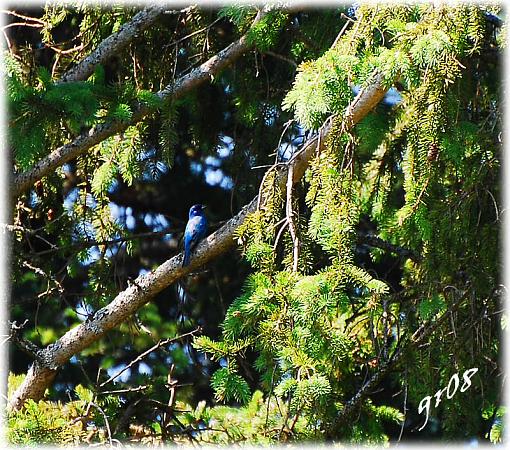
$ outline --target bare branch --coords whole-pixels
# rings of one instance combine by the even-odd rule
[[[293,60],[283,55],[281,55],[269,50],[267,50],[263,53],[269,55],[286,62],[292,66],[296,68],[297,68],[298,64]]]
[[[167,409],[164,413],[162,419],[162,428],[166,430],[167,426],[168,426],[173,414],[175,399],[176,388],[178,381],[172,378],[173,373],[175,366],[173,363],[170,368],[169,372],[167,376],[167,385],[170,392],[169,399],[167,405]]]
[[[166,48],[171,47],[180,43],[192,37],[205,31],[207,31],[213,26],[221,20],[221,18],[219,18],[214,21],[208,25],[187,35],[180,38],[170,43],[165,45],[164,48]]]
[[[44,363],[44,359],[41,353],[41,349],[36,345],[30,341],[26,340],[23,336],[20,335],[21,330],[24,328],[28,321],[29,320],[24,320],[26,321],[19,326],[16,321],[10,323],[10,332],[8,337],[2,343],[2,344],[9,340],[10,340],[24,352],[29,355],[33,359],[42,363]]]
[[[122,122],[112,122],[101,124],[80,135],[70,142],[61,146],[39,161],[30,169],[14,176],[12,195],[17,196],[27,190],[38,180],[47,175],[62,165],[77,157],[106,139],[122,132],[131,126],[139,122],[145,117],[157,109],[146,105],[140,105],[132,114],[131,120]],[[176,99],[181,97],[198,86],[213,78],[223,69],[251,48],[252,44],[248,43],[247,35],[244,35],[204,63],[155,94],[162,100]],[[253,25],[259,22],[266,13],[260,10],[254,21]]]
[[[2,9],[1,8],[0,13],[14,16],[25,20],[30,21],[36,22],[42,25],[46,25],[44,21],[38,18],[23,15],[15,11],[14,11]]]
[[[194,251],[189,266],[182,267],[182,253],[166,261],[152,272],[139,276],[130,287],[119,293],[111,303],[97,311],[90,319],[70,330],[54,343],[41,350],[45,364],[34,362],[21,385],[9,400],[9,408],[20,409],[27,399],[39,400],[44,394],[45,389],[51,384],[56,374],[55,368],[64,364],[75,354],[86,348],[134,314],[137,310],[152,299],[157,293],[199,267],[211,261],[231,248],[235,245],[234,233],[250,213],[256,211],[258,203],[258,195],[253,200],[223,226],[200,243]],[[302,177],[315,151],[320,150],[331,127],[329,119],[317,135],[305,143],[300,151],[282,168],[278,170],[277,180],[284,190],[288,177],[289,169],[292,165],[292,178],[294,185]],[[346,128],[353,126],[360,120],[383,98],[386,91],[382,75],[376,75],[371,85],[361,90],[346,111],[344,120]]]
[[[147,385],[140,385],[140,386],[122,389],[103,391],[98,392],[97,395],[113,395],[140,392],[145,390],[149,388],[149,386]]]
[[[289,226],[289,230],[293,243],[293,272],[298,272],[299,253],[299,249],[300,245],[294,220],[294,213],[292,204],[293,200],[292,198],[293,182],[293,167],[291,164],[288,171],[286,191],[286,213],[287,221]]]
[[[100,406],[93,402],[90,402],[90,405],[94,407],[100,412],[104,419],[107,431],[109,441],[109,445],[112,446],[113,445],[112,440],[112,436],[110,427],[107,415],[104,411]]]
[[[194,335],[201,332],[201,327],[197,327],[196,329],[190,332],[177,336],[173,338],[169,338],[161,340],[153,346],[139,355],[131,362],[109,378],[105,382],[101,383],[99,387],[102,387],[117,378],[128,369],[154,351],[163,346],[177,341],[186,337]]]
[[[2,31],[4,31],[9,28],[18,26],[19,27],[24,27],[41,28],[44,26],[43,25],[36,23],[37,24],[33,24],[26,22],[14,22],[16,23],[11,23],[3,27],[2,26]]]

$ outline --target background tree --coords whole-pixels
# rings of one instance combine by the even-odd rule
[[[505,319],[500,303],[499,250],[500,86],[499,72],[502,25],[497,8],[474,6],[362,6],[315,10],[229,6],[220,9],[118,6],[105,9],[98,5],[61,7],[49,4],[41,10],[7,10],[5,69],[9,104],[9,143],[14,167],[12,224],[4,226],[13,234],[11,323],[9,439],[13,442],[90,442],[123,439],[146,442],[268,442],[305,439],[379,443],[389,439],[430,438],[500,440],[501,427],[499,341]],[[205,203],[213,235],[199,247],[189,267],[182,268],[178,249],[190,205]],[[416,411],[422,399],[448,386],[452,376],[477,367],[468,392],[444,392],[436,408],[431,402],[428,426],[418,432],[425,418]],[[183,322],[176,317],[182,290],[188,298]]]

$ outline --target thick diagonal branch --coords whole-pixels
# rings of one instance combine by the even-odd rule
[[[247,215],[255,211],[258,205],[258,196],[222,227],[199,244],[188,266],[182,268],[182,254],[173,257],[148,274],[139,276],[127,289],[119,293],[111,303],[98,311],[88,320],[70,330],[54,343],[41,350],[44,361],[50,361],[44,365],[36,361],[32,365],[23,383],[15,392],[9,401],[10,408],[19,409],[27,399],[40,399],[56,375],[56,367],[63,365],[75,354],[83,350],[102,337],[110,330],[118,326],[165,288],[183,277],[191,271],[211,261],[231,248],[235,245],[234,234],[236,230],[244,221]],[[313,155],[323,144],[330,130],[330,120],[315,137],[306,142],[301,149],[278,173],[278,180],[284,190],[288,178],[290,166],[294,185],[301,179]],[[386,91],[381,75],[375,75],[371,84],[362,90],[347,109],[343,119],[347,127],[353,126],[358,122],[384,97]]]
[[[140,32],[146,29],[155,22],[158,17],[166,10],[164,3],[163,5],[153,5],[146,8],[139,12],[128,22],[122,25],[118,31],[112,34],[100,43],[98,47],[76,65],[64,73],[58,82],[63,82],[82,81],[87,79],[94,71],[97,65],[101,64],[124,49]]]
[[[92,147],[108,138],[124,131],[129,127],[139,122],[145,117],[156,110],[156,107],[150,107],[146,105],[140,105],[133,113],[130,121],[104,123],[93,128],[77,137],[72,141],[59,147],[37,162],[31,169],[14,176],[12,195],[16,197],[31,187],[35,182],[64,164],[84,153]],[[190,72],[164,88],[155,94],[162,100],[177,99],[209,80],[251,48],[252,44],[248,40],[247,35],[243,35],[240,39],[234,42],[204,63]],[[258,23],[265,14],[265,11],[259,11],[252,25]]]

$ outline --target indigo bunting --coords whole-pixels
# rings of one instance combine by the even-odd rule
[[[184,249],[185,253],[183,261],[183,267],[188,265],[191,251],[193,250],[200,240],[204,238],[207,230],[207,220],[203,210],[205,207],[200,204],[191,206],[189,213],[189,219],[186,226],[184,234]]]

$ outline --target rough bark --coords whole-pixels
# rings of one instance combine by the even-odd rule
[[[130,120],[123,122],[112,122],[99,125],[80,135],[70,142],[59,147],[36,163],[32,168],[15,176],[11,193],[15,198],[27,190],[38,180],[47,175],[59,167],[82,154],[107,138],[120,133],[140,121],[149,114],[156,110],[146,105],[140,105],[134,112]],[[252,47],[245,35],[187,74],[167,86],[156,94],[161,100],[176,99],[181,97],[201,84],[211,79],[219,72],[234,61]],[[260,11],[254,20],[253,25],[259,22],[264,15],[265,11]]]
[[[146,8],[135,15],[132,20],[122,25],[118,32],[114,33],[107,38],[91,53],[77,64],[63,74],[58,82],[69,82],[86,80],[94,71],[97,65],[103,63],[114,55],[121,51],[141,32],[146,29],[155,22],[158,17],[166,10],[165,5],[154,5]]]
[[[182,254],[177,255],[165,262],[152,272],[138,277],[127,289],[119,293],[110,304],[96,312],[91,318],[69,331],[54,343],[41,350],[39,354],[38,362],[34,362],[22,384],[9,399],[9,408],[20,409],[27,399],[39,400],[53,380],[58,367],[63,365],[75,354],[81,351],[127,319],[141,307],[148,302],[159,292],[191,271],[209,262],[235,245],[234,232],[243,222],[248,214],[256,210],[258,203],[258,197],[255,198],[222,227],[199,244],[188,266],[182,268]],[[382,76],[376,74],[371,85],[361,91],[346,110],[344,120],[346,127],[352,127],[368,113],[386,94]],[[330,130],[329,121],[317,135],[305,143],[302,148],[279,173],[278,177],[284,188],[289,171],[291,165],[294,183],[300,180],[316,150],[322,146]]]

